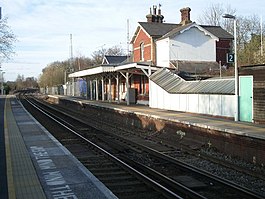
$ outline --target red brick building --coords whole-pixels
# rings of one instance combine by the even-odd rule
[[[163,23],[164,16],[161,14],[161,10],[159,6],[158,11],[157,13],[157,7],[153,5],[153,12],[150,7],[150,12],[147,16],[146,14],[147,22],[139,22],[139,26],[137,28],[131,41],[131,43],[133,47],[133,61],[136,62],[142,62],[153,65],[156,65],[156,51],[155,40],[161,37],[173,29],[181,25],[177,24]]]
[[[139,62],[144,63],[152,65],[157,65],[157,54],[156,41],[162,37],[164,37],[168,34],[173,33],[192,23],[190,18],[190,14],[191,8],[184,8],[180,10],[181,14],[181,22],[178,24],[167,23],[163,23],[164,16],[161,13],[160,6],[157,11],[157,6],[153,6],[153,11],[151,8],[149,13],[146,17],[148,22],[140,22],[131,41],[133,48],[133,62]],[[222,65],[226,65],[226,54],[231,50],[231,44],[233,37],[232,35],[228,33],[219,26],[205,26],[199,26],[202,28],[207,32],[207,31],[218,38],[218,41],[216,41],[216,57],[215,64],[217,67],[220,60]]]
[[[132,59],[133,63],[129,62],[126,57],[106,56],[103,61],[101,66],[70,74],[70,78],[77,78],[82,77],[89,81],[89,91],[87,95],[93,100],[124,101],[130,102],[130,98],[135,98],[138,103],[149,104],[149,76],[163,65],[157,65],[158,59],[158,40],[167,36],[186,27],[193,24],[190,19],[190,8],[184,8],[180,10],[181,14],[181,22],[176,24],[172,23],[164,23],[164,16],[162,15],[160,5],[159,7],[153,6],[148,15],[146,15],[147,22],[140,22],[131,41],[133,49]],[[220,27],[204,26],[205,27],[200,26],[199,29],[204,29],[204,33],[202,37],[209,37],[209,31],[211,35],[215,35],[216,41],[218,42],[216,52],[216,59],[219,60],[225,58],[225,54],[230,49],[231,38],[222,40],[224,39],[220,37],[225,32],[222,32]],[[184,71],[189,68],[193,67],[194,63],[189,63],[189,67],[187,67],[187,63],[183,63]],[[195,37],[191,34],[187,39],[190,43],[190,37]],[[201,68],[201,65],[197,64],[196,68]],[[170,52],[170,47],[165,50]],[[180,62],[176,63],[180,66]],[[174,63],[172,63],[172,67],[174,67]],[[197,28],[199,25],[195,24]]]

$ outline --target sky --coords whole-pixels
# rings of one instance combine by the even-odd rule
[[[249,16],[255,14],[265,19],[263,12],[265,8],[265,0],[259,0],[246,1],[238,0],[229,1],[221,0],[144,0],[102,0],[98,1],[94,0],[0,0],[0,7],[2,7],[2,17],[8,17],[8,24],[19,41],[15,43],[15,54],[12,59],[7,62],[1,63],[1,69],[5,72],[4,77],[5,81],[15,81],[18,75],[24,75],[24,77],[39,77],[45,67],[49,64],[55,61],[64,61],[70,58],[70,34],[72,34],[72,41],[73,57],[79,57],[81,56],[90,57],[93,52],[104,48],[110,48],[117,45],[126,52],[127,46],[127,36],[131,39],[138,25],[137,22],[146,21],[146,16],[149,12],[151,6],[161,4],[161,9],[166,23],[180,23],[180,9],[186,7],[191,7],[191,20],[196,22],[203,11],[212,5],[218,3],[225,6],[230,5],[236,12],[236,16]],[[129,29],[127,22],[129,20]]]

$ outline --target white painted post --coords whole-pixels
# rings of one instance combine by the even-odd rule
[[[129,74],[130,73],[126,72],[126,89],[127,89],[126,93],[127,99],[126,98],[127,102],[127,106],[128,105],[130,104],[129,99]]]
[[[98,79],[96,77],[96,101],[98,101]]]
[[[108,99],[110,103],[112,101],[111,90],[111,78],[109,76],[109,86]]]
[[[119,85],[119,74],[117,74],[116,81],[116,87],[117,93],[116,91],[117,95],[117,100],[119,104],[120,102],[120,98]]]
[[[88,97],[89,85],[88,81],[89,81],[87,77],[86,78],[86,99],[88,99]]]
[[[101,80],[102,84],[102,101],[106,100],[105,99],[104,92],[104,78],[103,76]]]
[[[93,100],[93,89],[92,80],[90,80],[90,100]]]
[[[75,96],[75,82],[73,77],[72,80],[72,96]]]

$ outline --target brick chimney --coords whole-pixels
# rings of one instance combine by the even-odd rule
[[[146,14],[147,22],[151,23],[152,21],[153,23],[153,17],[151,7],[150,8],[150,12],[147,16]]]
[[[185,25],[192,22],[190,19],[190,13],[191,9],[188,7],[180,9],[181,15],[181,20],[180,24]]]

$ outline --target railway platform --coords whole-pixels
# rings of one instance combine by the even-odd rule
[[[237,135],[247,137],[260,139],[265,141],[265,125],[246,122],[239,122],[241,121],[236,122],[230,119],[220,118],[209,116],[203,115],[184,112],[171,111],[167,110],[153,108],[149,108],[149,107],[145,105],[141,105],[133,104],[129,106],[123,103],[117,104],[119,103],[113,103],[98,101],[93,101],[75,97],[67,96],[53,95],[49,97],[64,99],[75,102],[79,103],[86,103],[94,106],[101,107],[118,111],[132,113],[149,117],[180,123],[191,126],[223,132]]]
[[[53,198],[57,199],[62,198],[79,198],[90,199],[101,198],[112,199],[117,198],[112,192],[91,173],[64,147],[43,127],[25,110],[15,96],[7,96],[5,97],[0,97],[1,112],[1,126],[5,127],[0,129],[1,138],[3,138],[1,145],[1,157],[5,157],[0,159],[1,173],[0,179],[1,185],[0,198],[35,199]]]
[[[136,128],[144,130],[146,138],[157,137],[162,142],[178,146],[183,146],[192,149],[199,149],[206,148],[219,151],[229,157],[237,157],[252,164],[264,166],[265,162],[265,156],[264,152],[265,148],[265,125],[245,122],[236,122],[230,119],[216,117],[190,113],[173,111],[151,108],[147,106],[134,104],[128,105],[124,103],[120,103],[104,101],[94,101],[76,97],[56,95],[52,95],[47,98],[53,103],[57,103],[61,106],[65,106],[70,109],[79,110],[88,115],[87,117],[97,118],[105,122],[114,123],[119,126],[122,126],[126,128]]]

